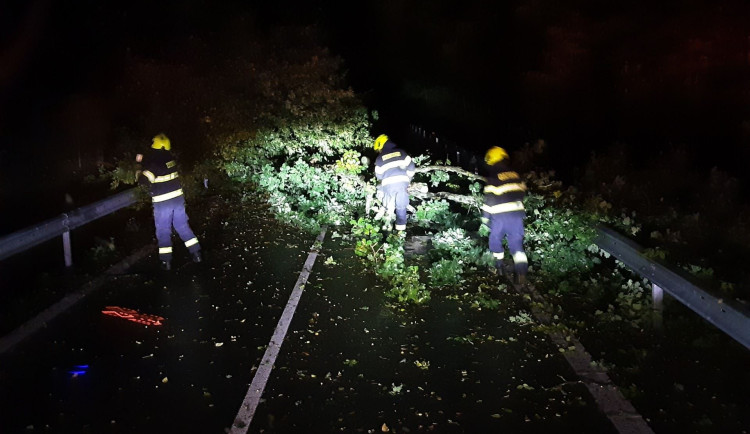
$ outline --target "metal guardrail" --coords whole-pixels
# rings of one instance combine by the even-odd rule
[[[474,173],[478,173],[481,157],[474,152],[464,148],[449,139],[444,139],[437,135],[434,131],[430,131],[418,125],[410,124],[410,131],[411,135],[419,140],[421,146],[434,156],[438,156],[451,161],[453,165],[457,166]]]
[[[691,283],[676,273],[642,255],[643,248],[631,240],[604,226],[599,226],[596,244],[621,261],[634,271],[652,283],[652,295],[654,310],[660,314],[662,310],[663,293],[665,291],[690,309],[746,347],[750,350],[750,312],[745,308],[732,302],[718,298]],[[410,127],[411,133],[438,151],[443,151],[438,145],[442,145],[447,159],[455,154],[457,164],[466,163],[460,159],[462,152],[469,155],[463,148],[447,140],[443,140],[434,133],[413,123]],[[658,328],[661,326],[661,315],[654,319]]]
[[[34,226],[17,231],[4,237],[0,238],[0,261],[58,236],[63,236],[64,253],[66,266],[72,265],[69,231],[120,209],[134,204],[137,200],[137,188],[132,188],[86,206],[78,208],[68,213],[64,213],[57,217],[48,220]]]
[[[655,307],[659,308],[656,301],[661,299],[660,294],[662,289],[706,320],[746,347],[750,350],[750,316],[746,310],[740,306],[733,306],[731,301],[726,301],[712,295],[688,281],[674,272],[642,255],[643,248],[634,242],[606,227],[601,226],[597,228],[598,234],[595,244],[621,261],[635,272],[652,282],[654,293]]]

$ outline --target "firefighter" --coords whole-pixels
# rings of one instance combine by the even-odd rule
[[[380,183],[378,191],[386,211],[386,224],[384,228],[390,230],[392,217],[395,211],[395,230],[401,232],[406,231],[407,209],[409,205],[409,198],[407,189],[415,172],[415,166],[410,156],[400,148],[384,134],[377,137],[372,148],[379,153],[375,161],[375,174]]]
[[[201,248],[197,238],[188,223],[188,217],[185,210],[185,202],[180,180],[178,175],[175,158],[171,152],[171,143],[167,136],[162,133],[153,138],[151,148],[145,155],[139,154],[135,157],[137,162],[143,162],[143,169],[139,177],[139,183],[149,186],[149,191],[153,204],[154,218],[161,265],[164,270],[170,270],[172,257],[172,227],[178,233],[192,257],[193,262],[201,262]]]
[[[489,248],[495,260],[495,266],[499,274],[503,273],[502,267],[504,255],[503,239],[507,238],[507,244],[513,259],[515,273],[518,283],[525,283],[528,266],[528,260],[523,247],[525,209],[522,201],[525,195],[526,187],[516,172],[511,170],[507,163],[508,155],[502,147],[492,147],[485,154],[485,161],[487,168],[486,186],[484,188],[484,198],[482,223],[489,227]]]

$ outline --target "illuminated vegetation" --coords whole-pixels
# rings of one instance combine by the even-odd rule
[[[396,316],[405,311],[410,318],[424,318],[429,307],[444,305],[475,314],[482,312],[535,332],[547,328],[584,337],[598,364],[620,369],[623,389],[637,399],[639,389],[626,381],[635,381],[648,356],[641,350],[632,351],[631,341],[650,347],[650,285],[593,245],[594,225],[603,221],[640,242],[651,241],[648,255],[659,260],[675,259],[674,248],[709,232],[699,229],[704,221],[717,224],[735,209],[728,206],[705,207],[698,216],[667,202],[644,200],[644,191],[669,197],[679,188],[678,183],[646,174],[618,175],[610,168],[626,166],[616,154],[594,157],[584,179],[585,190],[565,186],[550,171],[538,168],[536,162],[545,156],[541,142],[518,149],[510,156],[529,188],[526,204],[526,249],[531,265],[530,280],[545,295],[555,323],[541,326],[526,310],[508,307],[509,285],[491,272],[492,261],[479,223],[480,183],[474,175],[433,157],[414,155],[419,170],[411,192],[412,206],[406,239],[383,231],[375,216],[373,168],[372,126],[378,117],[345,84],[340,61],[306,38],[293,49],[266,50],[238,64],[230,80],[212,80],[210,88],[229,82],[242,83],[243,99],[238,101],[221,88],[225,101],[204,121],[206,150],[185,177],[186,195],[199,194],[198,182],[207,176],[212,186],[223,182],[241,191],[240,197],[259,197],[268,204],[279,221],[313,234],[328,225],[331,238],[343,238],[367,269],[378,275],[386,285],[382,291]],[[446,338],[458,344],[477,347],[494,341],[509,346],[518,339],[479,329]],[[716,171],[701,192],[702,197],[732,193],[732,182]],[[705,279],[714,276],[713,269],[695,262],[679,261],[688,272]],[[117,170],[108,172],[115,182],[132,183],[127,156]],[[431,240],[426,254],[409,255],[412,234]],[[747,232],[740,223],[721,226],[722,238],[736,232],[738,242],[745,239]],[[420,358],[412,363],[421,371],[431,371],[429,359]],[[737,290],[731,283],[723,282],[720,289],[730,294]],[[362,366],[351,356],[343,362],[346,367]],[[611,336],[618,336],[617,352],[612,350]],[[391,393],[396,396],[402,387],[394,383]],[[714,346],[706,338],[695,345]],[[682,177],[686,171],[673,172],[674,177]],[[336,262],[330,257],[324,263],[331,265]]]
[[[223,178],[244,188],[247,194],[262,194],[279,220],[314,233],[325,224],[349,238],[358,255],[392,285],[389,293],[397,303],[426,303],[435,289],[460,289],[472,275],[487,275],[491,261],[487,253],[486,234],[478,232],[481,184],[473,174],[463,172],[446,161],[432,161],[428,156],[415,156],[418,172],[412,193],[414,211],[410,217],[410,225],[416,233],[432,237],[432,248],[424,258],[404,258],[404,240],[381,232],[370,208],[375,183],[366,157],[373,160],[370,132],[378,113],[368,110],[358,96],[346,87],[341,61],[316,44],[309,28],[286,33],[285,38],[297,38],[299,43],[290,45],[260,44],[247,51],[252,55],[236,61],[220,77],[242,84],[245,98],[227,97],[220,106],[205,111],[203,122],[207,150],[185,175],[184,184],[188,198],[199,190],[196,186],[206,177],[214,184]],[[602,277],[601,258],[592,242],[594,223],[605,220],[633,236],[642,233],[634,215],[612,209],[616,196],[583,193],[563,186],[550,172],[534,170],[534,161],[545,151],[538,145],[525,147],[512,155],[512,161],[520,164],[530,190],[527,199],[526,246],[533,278],[551,295],[586,294],[590,303],[605,313],[630,299],[616,299],[621,283],[635,277],[626,272],[622,278]],[[107,172],[115,186],[119,183],[132,183],[132,160],[126,155],[115,170]],[[223,80],[192,79],[189,71],[181,71],[186,80],[215,89],[219,95],[229,95]],[[153,65],[140,71],[166,70],[169,66]],[[615,291],[604,288],[611,281]],[[642,305],[648,301],[636,300],[632,304]]]

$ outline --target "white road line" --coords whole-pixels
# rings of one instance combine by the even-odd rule
[[[312,247],[288,301],[253,379],[230,430],[230,434],[246,434],[262,395],[281,346],[286,335],[288,328],[296,309],[303,290],[325,236],[326,228],[323,228]]]
[[[568,363],[578,376],[580,383],[584,384],[599,408],[609,420],[619,434],[655,434],[647,423],[611,380],[608,374],[598,365],[592,364],[592,357],[573,334],[564,333],[552,327],[546,331],[556,346],[565,350],[563,355]],[[514,289],[520,294],[529,295],[532,301],[531,308],[533,314],[538,321],[545,325],[552,325],[552,314],[546,309],[549,305],[544,297],[530,284],[525,286],[513,284]]]

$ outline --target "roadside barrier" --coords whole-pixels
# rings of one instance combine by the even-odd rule
[[[420,145],[427,149],[434,156],[450,161],[452,165],[462,168],[473,173],[478,173],[479,167],[480,156],[462,147],[449,139],[445,139],[438,136],[434,131],[430,131],[420,126],[414,125],[410,125],[410,131],[412,135],[420,141]]]
[[[64,213],[57,217],[15,232],[0,238],[0,260],[5,259],[56,237],[62,236],[64,260],[66,267],[72,266],[72,253],[70,237],[70,231],[74,229],[113,212],[136,203],[137,199],[137,188],[132,188],[89,205],[78,208],[68,213]]]
[[[666,292],[687,307],[746,347],[750,350],[750,316],[745,308],[738,306],[734,306],[732,302],[718,298],[703,290],[664,266],[644,256],[642,247],[611,229],[604,226],[597,227],[598,236],[595,241],[598,246],[625,264],[633,271],[652,283],[652,297],[656,323],[659,327],[663,308],[663,293]]]
[[[658,330],[661,326],[663,307],[663,296],[665,292],[750,350],[750,312],[744,307],[712,295],[687,280],[668,268],[644,256],[642,247],[608,227],[601,225],[597,227],[598,235],[595,242],[599,247],[622,262],[637,274],[651,282],[652,286],[652,298],[654,314],[654,324]],[[446,155],[446,159],[456,154],[456,165],[462,166],[460,157],[471,153],[457,145],[441,138],[434,132],[423,127],[411,124],[410,131],[427,149],[439,155]],[[463,161],[465,166],[466,157]]]
[[[137,202],[137,188],[132,188],[86,206],[78,208],[68,213],[64,213],[57,217],[15,232],[0,238],[0,261],[62,235],[64,259],[66,267],[72,266],[72,252],[70,240],[70,231]],[[0,354],[4,353],[35,332],[45,327],[52,320],[92,292],[101,287],[111,275],[121,273],[153,250],[153,246],[145,246],[113,266],[81,289],[68,294],[63,298],[5,336],[0,337]]]

